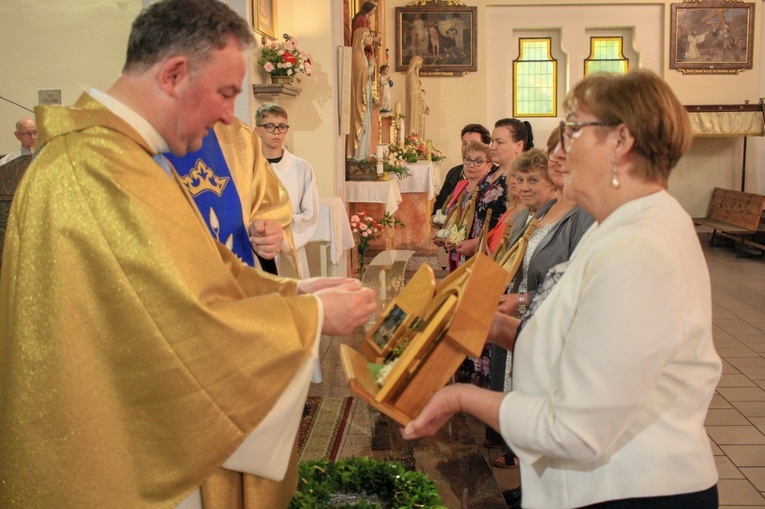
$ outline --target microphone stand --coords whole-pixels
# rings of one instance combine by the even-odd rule
[[[34,111],[33,110],[19,104],[0,95],[0,99],[15,105],[21,108],[30,112],[34,113]]]

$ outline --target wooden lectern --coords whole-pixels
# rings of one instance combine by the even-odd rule
[[[431,267],[423,264],[402,291],[388,306],[367,335],[358,352],[346,344],[340,345],[341,362],[352,393],[404,426],[417,415],[433,394],[447,383],[467,355],[480,357],[500,296],[509,284],[510,274],[484,254],[477,254],[436,285]],[[379,385],[369,363],[381,364],[393,353],[401,355]]]
[[[0,266],[2,263],[2,254],[4,246],[4,239],[7,223],[9,218],[12,200],[15,192],[32,159],[32,155],[23,155],[1,166],[0,167]]]

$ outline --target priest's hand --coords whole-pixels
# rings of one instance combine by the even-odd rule
[[[249,238],[253,251],[259,256],[265,259],[273,259],[280,251],[284,236],[283,228],[280,223],[270,220],[256,219],[251,222],[249,229]]]
[[[324,289],[326,289],[342,285],[353,285],[361,287],[361,282],[355,278],[333,277],[315,277],[299,281],[297,293],[300,294],[314,293]]]
[[[322,301],[324,312],[324,321],[321,333],[331,335],[348,335],[357,327],[366,323],[373,312],[377,311],[376,294],[369,288],[362,287],[358,284],[350,284],[344,284],[317,291],[313,294]]]

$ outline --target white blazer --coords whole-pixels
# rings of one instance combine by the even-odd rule
[[[670,195],[663,191],[622,205],[601,224],[594,224],[582,238],[562,277],[523,328],[514,351],[513,388],[500,405],[501,434],[520,459],[524,508],[570,508],[616,499],[689,493],[710,488],[718,478],[703,420],[721,373],[721,362],[712,343],[711,292],[707,266],[690,217]]]

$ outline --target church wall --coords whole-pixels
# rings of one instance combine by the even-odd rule
[[[254,97],[251,102],[253,115],[258,106],[267,100],[278,103],[288,111],[290,123],[290,130],[285,142],[291,152],[307,160],[313,166],[319,189],[320,196],[342,196],[344,183],[344,138],[338,134],[337,77],[337,44],[342,45],[342,3],[311,0],[278,1],[278,21],[279,39],[286,33],[298,39],[298,47],[311,53],[313,72],[311,78],[299,73],[302,91],[298,97],[281,96],[272,98]],[[256,65],[251,74],[252,83],[268,82],[268,78]],[[256,49],[253,61],[257,61],[260,49]]]
[[[141,8],[141,0],[57,0],[53,1],[1,0],[0,5],[0,66],[2,73],[0,79],[0,95],[31,109],[38,103],[38,89],[62,89],[62,104],[71,105],[87,87],[106,89],[118,75],[124,63],[126,46],[131,24]],[[19,118],[32,114],[16,106],[0,100],[0,154],[19,149],[19,141],[14,137],[15,123]]]
[[[423,77],[422,81],[431,113],[426,119],[426,133],[449,157],[441,165],[442,174],[459,161],[459,131],[466,123],[479,122],[490,128],[497,119],[512,116],[512,60],[517,57],[519,36],[535,35],[544,30],[554,32],[559,43],[559,72],[563,74],[564,92],[583,77],[583,60],[589,52],[589,30],[631,31],[634,35],[633,51],[640,57],[629,65],[652,69],[665,78],[684,104],[741,104],[747,99],[754,103],[763,95],[763,71],[761,65],[763,40],[760,36],[763,16],[762,2],[755,2],[755,45],[753,59],[756,68],[734,75],[685,75],[669,68],[669,26],[671,1],[600,1],[578,2],[550,0],[541,5],[530,0],[476,0],[465,4],[478,6],[478,72],[460,78],[438,77]],[[743,147],[743,138],[697,138],[686,157],[681,161],[670,180],[670,190],[692,215],[704,215],[714,186],[739,189]],[[750,138],[747,150],[747,191],[765,193],[765,144],[761,138]],[[544,146],[548,135],[564,113],[560,110],[558,119],[530,118],[537,146]],[[387,22],[389,27],[395,26],[394,7],[409,5],[408,0],[387,0]],[[395,35],[391,29],[387,42],[393,59],[395,52]],[[403,101],[403,87],[393,87],[393,101]],[[394,82],[404,85],[404,73],[393,73]]]
[[[762,2],[756,2],[754,69],[735,75],[684,75],[668,68],[669,17],[671,1],[619,0],[582,2],[547,0],[543,5],[531,0],[476,0],[463,3],[478,6],[478,71],[461,78],[422,77],[431,113],[427,118],[426,133],[449,157],[441,165],[442,173],[459,161],[459,131],[465,123],[480,122],[490,126],[498,118],[512,115],[512,96],[508,93],[506,65],[515,55],[519,30],[556,29],[562,39],[562,49],[568,58],[581,60],[582,42],[575,37],[588,27],[633,30],[636,40],[634,49],[640,56],[641,65],[655,70],[667,80],[685,104],[737,103],[765,96],[765,71],[760,64],[764,39],[760,36],[764,11]],[[146,0],[61,0],[53,1],[3,0],[0,4],[0,64],[4,70],[0,85],[0,95],[29,107],[36,105],[38,88],[61,88],[63,104],[72,104],[85,87],[107,88],[120,72],[130,25]],[[300,97],[273,99],[289,110],[291,128],[287,141],[288,147],[314,164],[321,196],[342,195],[343,155],[342,137],[337,134],[336,47],[342,40],[342,1],[282,0],[278,1],[278,30],[295,36],[313,56],[314,76],[303,80]],[[713,186],[739,189],[743,144],[741,138],[697,139],[670,181],[670,189],[692,214],[703,214]],[[765,139],[750,137],[747,150],[747,190],[765,194]],[[267,79],[256,67],[257,47],[251,60],[245,91],[237,101],[236,114],[251,124],[255,108],[265,100],[251,96],[250,85]],[[18,149],[18,142],[13,135],[14,122],[26,113],[17,107],[0,100],[0,154]],[[387,47],[394,59],[394,7],[407,5],[409,0],[386,0]],[[542,145],[555,121],[532,119],[538,145]],[[404,102],[405,74],[393,72],[392,100]],[[251,0],[227,0],[233,8],[251,20]],[[570,65],[567,86],[581,77],[581,62]]]

